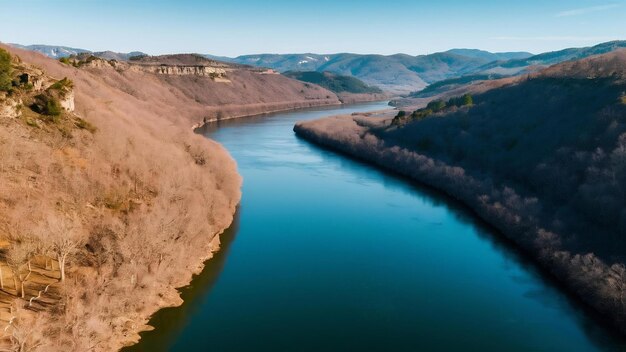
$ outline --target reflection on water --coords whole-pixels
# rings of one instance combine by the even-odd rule
[[[624,343],[607,333],[593,317],[582,310],[511,246],[458,202],[435,191],[299,139],[291,132],[295,121],[360,110],[381,110],[385,105],[373,103],[349,107],[308,110],[249,119],[231,120],[207,126],[197,131],[223,144],[235,158],[244,181],[242,202],[237,220],[223,239],[223,248],[183,293],[184,306],[158,312],[151,321],[156,330],[142,334],[143,342],[127,351],[178,351],[201,350],[228,351],[409,351],[420,350],[437,351],[460,350],[495,351],[575,351],[620,350]]]

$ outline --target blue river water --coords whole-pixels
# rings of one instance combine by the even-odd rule
[[[223,144],[235,159],[244,180],[242,201],[233,225],[222,237],[222,249],[188,287],[182,289],[183,306],[161,310],[150,320],[155,330],[143,333],[141,342],[125,351],[603,351],[624,350],[624,342],[610,334],[527,261],[466,209],[450,199],[402,178],[311,144],[295,136],[291,129],[296,121],[352,112],[385,109],[385,103],[369,103],[348,106],[301,111],[227,121],[206,126],[197,132]]]

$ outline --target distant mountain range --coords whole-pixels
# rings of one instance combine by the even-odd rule
[[[209,57],[235,63],[257,66],[269,67],[281,72],[294,71],[315,71],[322,72],[326,71],[347,76],[354,76],[369,85],[377,86],[386,91],[399,94],[404,94],[425,88],[429,84],[444,79],[472,72],[478,68],[492,61],[483,57],[473,50],[469,56],[460,55],[453,52],[437,53],[429,55],[413,56],[402,54],[387,56],[382,55],[338,54],[321,55],[317,54],[268,54],[239,56],[235,58]],[[514,57],[520,57],[519,53]]]
[[[94,52],[89,50],[62,46],[46,45],[31,45],[9,44],[14,47],[39,52],[49,57],[58,59],[84,53],[93,54],[93,55],[104,59],[127,60],[131,57],[136,56],[141,56],[146,54],[138,51],[134,51],[129,53],[120,53],[109,51]]]
[[[575,48],[570,48],[558,51],[548,52],[524,58],[520,58],[503,61],[494,61],[480,68],[481,73],[490,73],[514,75],[536,66],[539,68],[571,60],[576,60],[586,58],[595,55],[608,53],[620,48],[626,48],[626,41],[612,41],[599,44],[591,47]]]
[[[533,56],[533,54],[526,52],[510,52],[492,53],[487,51],[476,49],[451,49],[446,52],[463,56],[477,58],[492,61],[506,60],[521,59],[527,58]]]
[[[548,66],[564,62],[583,59],[591,56],[604,54],[612,52],[621,48],[626,48],[626,41],[611,41],[590,47],[578,48],[571,48],[558,51],[544,53],[525,58],[495,61],[487,64],[481,67],[474,73],[442,80],[434,83],[422,90],[413,92],[408,96],[418,98],[426,98],[449,91],[456,89],[461,86],[483,81],[489,81],[502,78],[509,76],[516,76],[537,71]]]
[[[513,52],[495,53],[474,49],[454,49],[444,52],[415,56],[403,54],[386,55],[368,55],[344,53],[323,55],[310,53],[300,54],[272,54],[244,55],[233,58],[221,56],[203,55],[210,59],[232,63],[271,68],[280,72],[299,71],[331,72],[338,75],[356,77],[368,85],[378,87],[390,93],[404,95],[422,90],[433,83],[466,76],[487,77],[496,78],[522,74],[561,62],[609,52],[621,47],[626,47],[626,41],[613,41],[590,47],[572,48],[535,55],[525,52]],[[54,58],[58,58],[80,53],[88,52],[94,55],[109,59],[125,60],[132,56],[145,55],[140,52],[124,53],[102,52],[92,52],[87,50],[58,46],[32,45],[26,46],[14,45],[23,48],[37,51]]]
[[[405,94],[422,90],[432,83],[467,76],[479,76],[497,78],[531,72],[550,65],[570,60],[581,59],[594,55],[607,53],[622,47],[626,47],[626,41],[611,41],[591,47],[572,48],[535,55],[525,52],[494,53],[475,49],[453,49],[445,52],[415,56],[400,54],[387,56],[379,55],[337,54],[324,55],[312,54],[273,54],[245,55],[234,58],[220,57],[214,59],[249,65],[269,67],[281,72],[290,71],[327,71],[358,78],[370,85],[378,86],[384,90],[398,94]]]

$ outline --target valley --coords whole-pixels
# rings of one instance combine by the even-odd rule
[[[237,7],[232,17],[221,13],[234,4],[162,3],[143,9],[133,3],[102,6],[98,0],[65,7],[62,13],[49,2],[36,7],[20,3],[38,31],[14,24],[5,39],[12,44],[0,43],[0,351],[21,351],[378,351],[626,351],[626,42],[610,36],[501,35],[490,27],[474,42],[474,29],[499,17],[484,15],[501,7],[431,4],[380,7],[375,16],[411,7],[421,20],[374,31],[344,25],[380,3],[347,10],[339,3],[275,16],[295,4]],[[580,16],[616,16],[620,3],[544,14],[542,25],[570,23]],[[530,22],[525,3],[500,6]],[[72,19],[45,28],[49,14]],[[482,42],[490,51],[464,48]],[[286,26],[281,21],[316,18]],[[68,46],[27,43],[58,42]],[[5,24],[15,20],[0,13]],[[511,27],[522,28],[510,17]]]

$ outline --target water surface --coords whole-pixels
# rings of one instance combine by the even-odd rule
[[[181,307],[161,310],[150,322],[157,330],[142,334],[142,342],[126,351],[536,351],[590,351],[621,350],[622,343],[603,329],[514,251],[465,209],[449,199],[403,179],[313,145],[295,136],[291,129],[296,121],[355,111],[366,111],[386,108],[384,103],[371,103],[336,108],[311,110],[229,121],[207,126],[198,132],[223,144],[236,160],[244,180],[242,201],[233,225],[222,239],[223,249],[182,293],[185,304]]]

